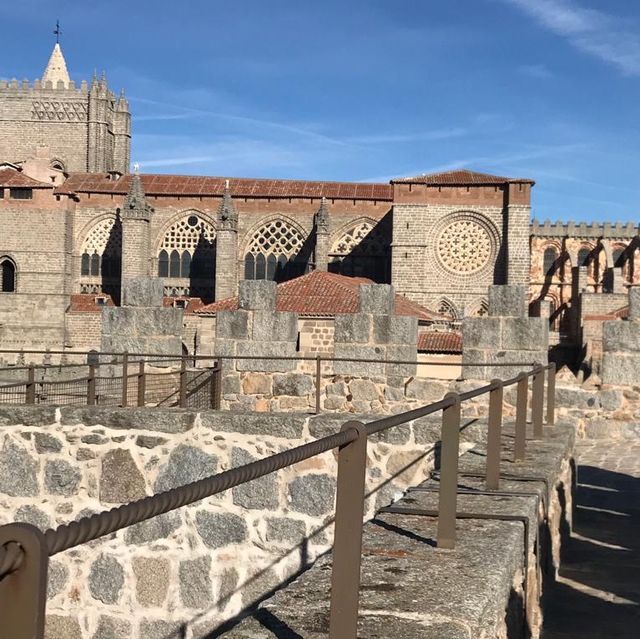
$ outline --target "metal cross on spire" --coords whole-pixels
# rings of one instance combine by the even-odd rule
[[[62,32],[60,28],[59,20],[56,20],[56,27],[53,33],[56,37],[56,43],[59,44],[59,42],[60,36]]]

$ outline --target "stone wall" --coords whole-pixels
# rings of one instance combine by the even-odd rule
[[[629,293],[629,320],[603,322],[603,355],[602,380],[604,384],[618,384],[629,385],[638,384],[640,367],[640,288],[630,288]]]
[[[328,453],[169,514],[163,515],[53,557],[49,569],[47,639],[142,639],[199,638],[313,560],[331,544],[336,468],[335,455]],[[225,470],[337,431],[348,416],[256,415],[181,410],[30,407],[0,407],[0,523],[25,520],[44,529]],[[369,440],[367,518],[408,486],[424,479],[432,466],[433,452],[440,430],[438,420],[423,419],[401,426]],[[482,437],[482,430],[471,426],[463,431],[463,441]]]
[[[526,288],[520,285],[489,286],[489,317],[467,318],[462,322],[463,348],[462,360],[464,378],[488,379],[497,378],[505,379],[518,374],[525,366],[501,366],[500,363],[511,363],[526,364],[537,363],[546,364],[548,360],[549,327],[545,317],[527,317]]]

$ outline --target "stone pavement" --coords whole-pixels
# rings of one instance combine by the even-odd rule
[[[640,637],[640,441],[602,440],[580,442],[577,447],[578,478],[572,536],[564,542],[560,574],[556,583],[547,588],[545,599],[545,619],[542,639],[628,639]]]

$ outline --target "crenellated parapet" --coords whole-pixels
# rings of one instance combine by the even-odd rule
[[[630,222],[626,223],[620,222],[613,223],[609,222],[600,223],[596,222],[587,223],[583,222],[578,223],[571,221],[565,223],[561,221],[553,222],[546,220],[542,223],[534,219],[530,226],[530,235],[534,237],[566,237],[592,239],[605,239],[609,238],[624,239],[631,239],[639,235],[640,225]]]
[[[86,80],[81,81],[79,87],[72,79],[67,83],[61,80],[57,82],[36,80],[32,82],[26,79],[19,81],[16,78],[11,80],[0,80],[0,93],[4,94],[8,96],[15,95],[32,95],[44,92],[55,92],[61,96],[70,97],[74,96],[87,95],[89,91],[89,86]]]

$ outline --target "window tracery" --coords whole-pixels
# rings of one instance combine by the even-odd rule
[[[309,258],[306,239],[299,230],[283,220],[272,220],[256,231],[249,242],[245,254],[245,279],[260,279],[284,281],[306,273]]]
[[[16,266],[12,259],[8,257],[0,257],[0,293],[8,293],[15,292],[17,287],[16,276]]]
[[[102,220],[93,227],[83,242],[80,262],[81,292],[86,293],[113,293],[110,288],[118,289],[121,272],[122,237],[122,225],[120,219],[108,217]]]

